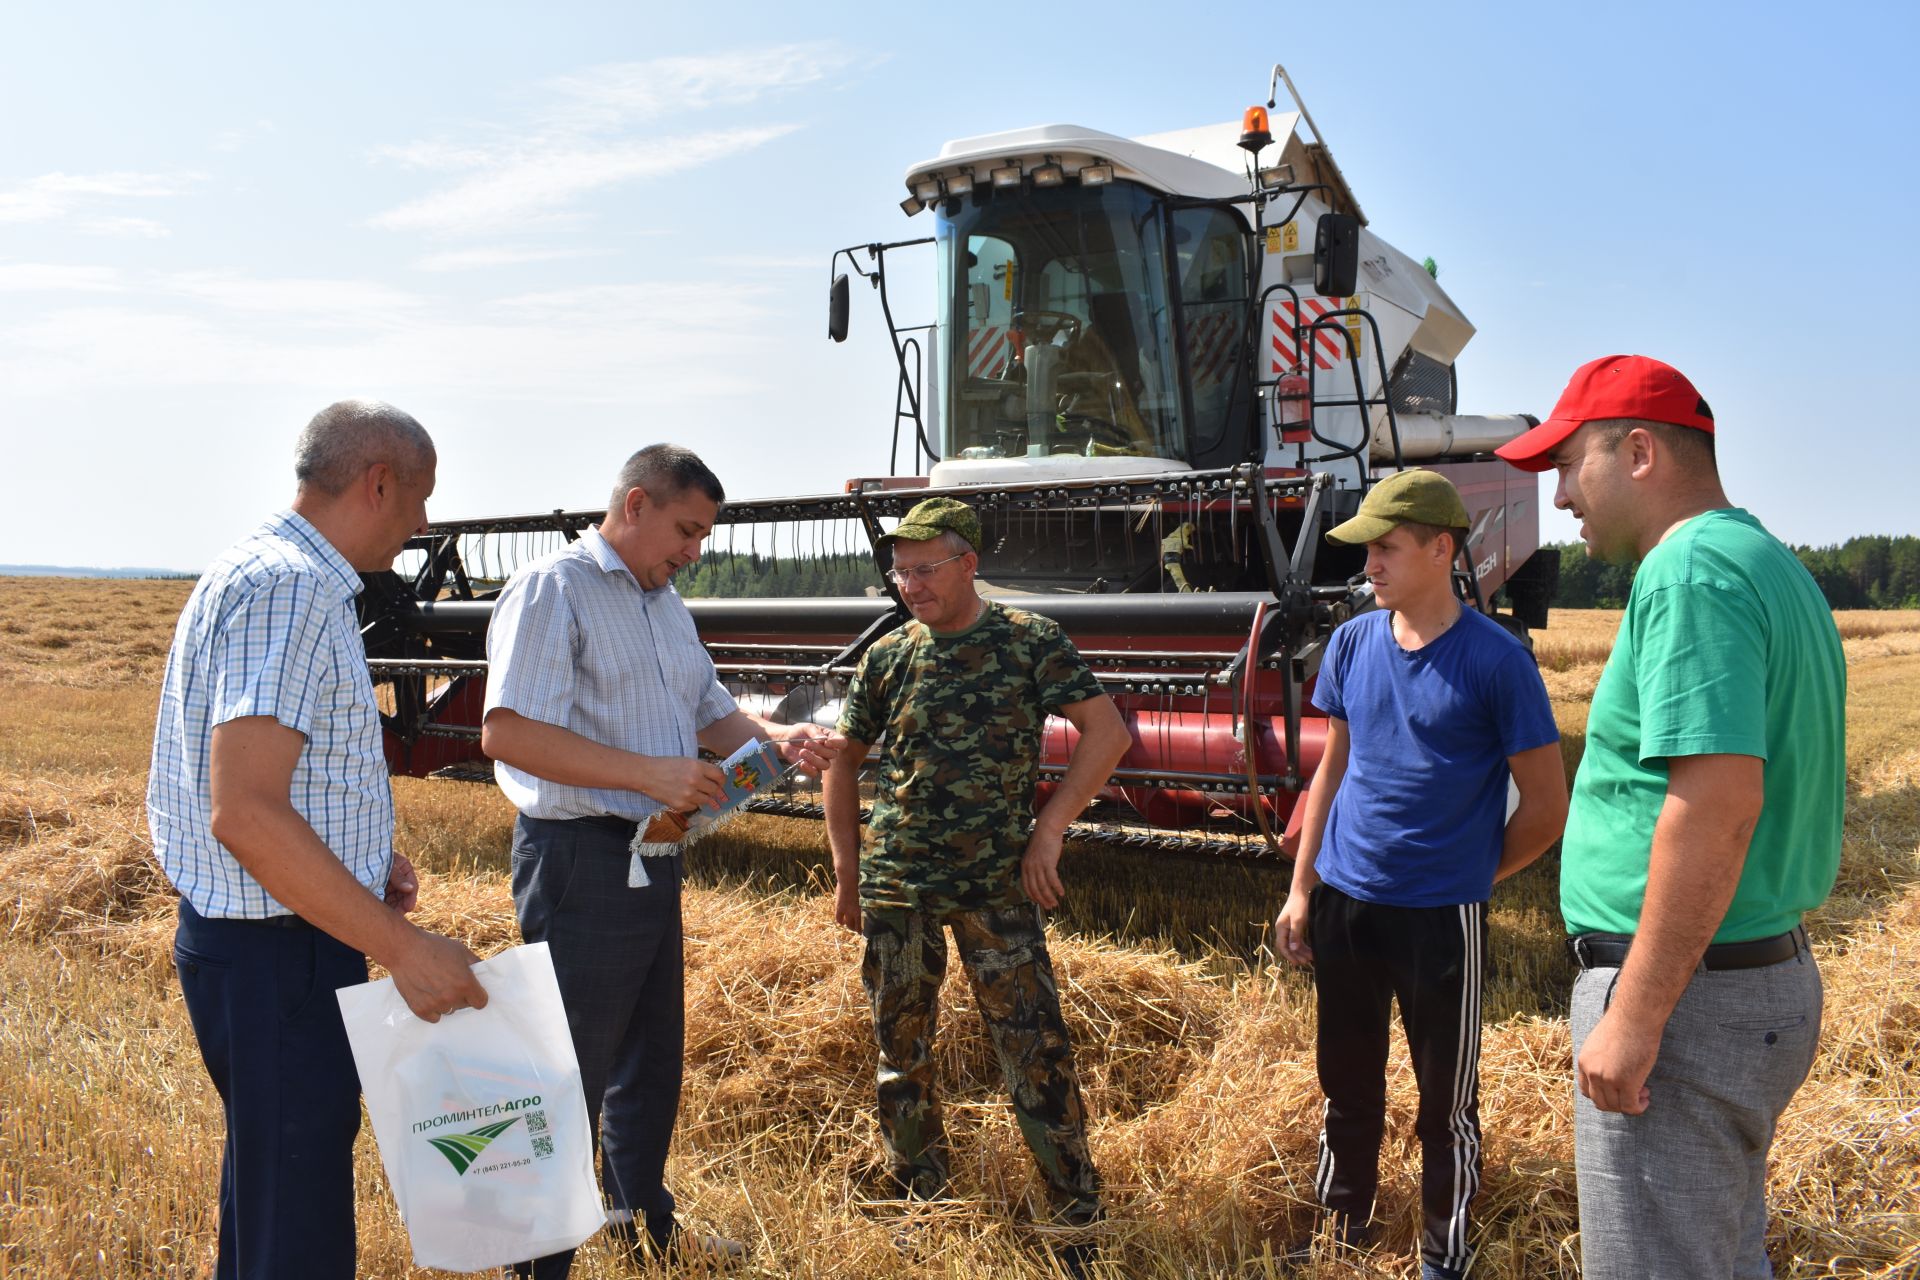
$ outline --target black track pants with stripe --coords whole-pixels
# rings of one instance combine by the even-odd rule
[[[1378,1159],[1384,1124],[1391,1002],[1398,999],[1420,1096],[1416,1127],[1423,1153],[1421,1255],[1428,1261],[1459,1270],[1468,1261],[1468,1211],[1480,1181],[1481,1145],[1477,1100],[1482,985],[1487,933],[1485,903],[1419,908],[1395,907],[1360,900],[1322,883],[1310,898],[1310,931],[1317,999],[1317,1069],[1326,1102],[1315,1188],[1325,1207],[1362,1224],[1371,1216],[1378,1183]]]

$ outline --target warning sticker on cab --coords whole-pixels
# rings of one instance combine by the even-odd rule
[[[1297,252],[1299,247],[1299,231],[1298,224],[1291,221],[1282,225],[1271,225],[1265,228],[1265,249],[1267,253]]]

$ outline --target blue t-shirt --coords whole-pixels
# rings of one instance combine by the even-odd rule
[[[1481,902],[1488,899],[1504,836],[1510,756],[1558,741],[1552,709],[1536,665],[1524,646],[1497,623],[1473,609],[1464,607],[1457,622],[1423,649],[1407,651],[1394,638],[1389,610],[1361,614],[1335,630],[1312,698],[1316,707],[1349,724],[1350,755],[1314,865],[1321,879],[1355,898],[1387,905],[1419,908]]]

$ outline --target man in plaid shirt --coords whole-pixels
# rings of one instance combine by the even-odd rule
[[[156,857],[181,896],[175,951],[187,1011],[227,1119],[220,1190],[219,1279],[355,1276],[352,1150],[360,1119],[359,1084],[334,991],[366,980],[369,955],[389,970],[413,1011],[424,1020],[487,1001],[466,946],[408,923],[418,893],[413,868],[392,849],[393,811],[375,702],[353,604],[362,572],[384,570],[425,520],[424,504],[434,485],[436,456],[428,435],[410,416],[379,402],[345,400],[310,421],[297,444],[295,501],[215,561],[201,577],[177,625],[164,679],[147,799]]]

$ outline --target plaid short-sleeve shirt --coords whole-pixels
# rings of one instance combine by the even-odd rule
[[[269,716],[306,738],[289,785],[292,805],[360,883],[376,894],[384,892],[392,857],[393,806],[383,752],[378,709],[358,631],[354,600],[362,584],[356,571],[311,523],[293,511],[276,514],[220,558],[201,576],[179,620],[164,675],[147,796],[148,817],[157,858],[169,879],[198,912],[211,918],[255,918],[288,914],[214,837],[211,828],[210,756],[213,730],[222,723],[250,716]]]

